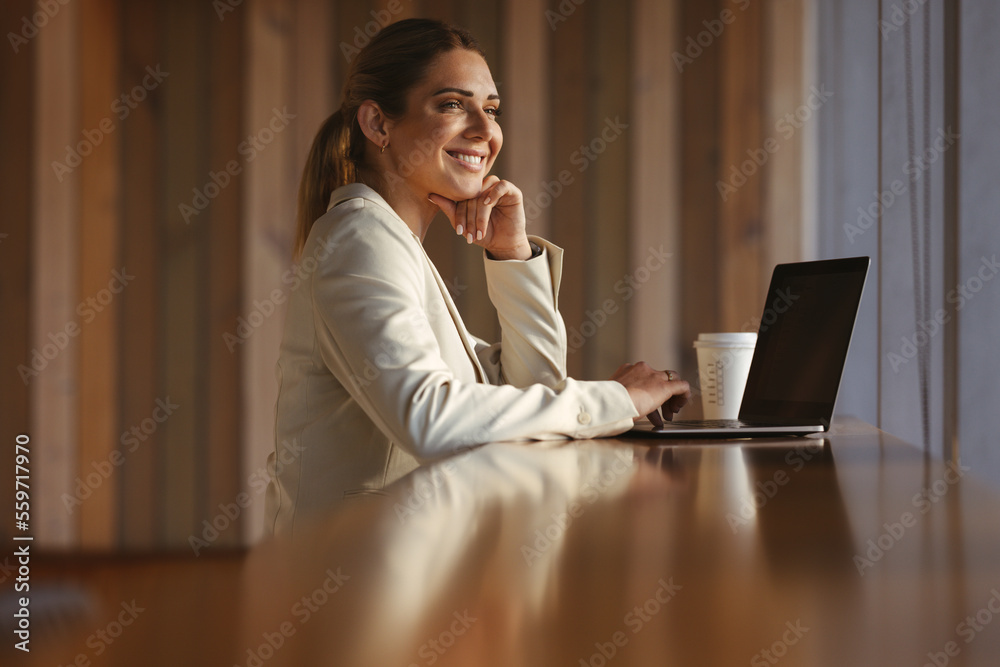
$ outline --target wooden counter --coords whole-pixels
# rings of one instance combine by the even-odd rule
[[[244,554],[143,558],[47,558],[34,563],[34,591],[55,601],[37,603],[31,656],[16,655],[16,664],[158,665],[498,665],[993,665],[1000,664],[1000,497],[962,467],[924,458],[919,450],[865,424],[844,421],[823,438],[660,441],[631,437],[550,444],[492,444],[419,470],[390,488],[386,496],[299,527],[295,538],[265,543]]]

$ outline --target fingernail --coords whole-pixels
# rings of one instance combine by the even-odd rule
[[[473,236],[471,232],[470,231],[467,235],[467,241],[470,245],[473,241]]]
[[[487,196],[484,200],[484,205],[488,205],[491,203],[491,199],[490,196]]]
[[[482,230],[478,230],[476,235],[476,239],[478,240],[482,240],[483,238],[483,234]]]
[[[432,199],[429,195],[427,199],[432,203],[435,203],[433,199]]]
[[[456,229],[457,234],[461,236],[462,235],[463,235],[464,230],[463,225],[459,224]]]

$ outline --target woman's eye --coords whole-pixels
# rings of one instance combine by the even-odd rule
[[[490,108],[485,111],[489,114],[492,115],[495,119],[500,117],[502,115],[502,111],[498,108]]]
[[[452,101],[443,102],[442,106],[443,108],[454,109],[461,108],[461,104],[457,101],[452,100]]]

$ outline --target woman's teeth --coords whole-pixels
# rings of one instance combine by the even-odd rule
[[[482,156],[477,156],[454,153],[448,153],[453,157],[474,165],[478,165],[482,162],[483,158]]]

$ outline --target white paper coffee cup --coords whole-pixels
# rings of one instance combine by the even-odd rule
[[[732,332],[730,333],[701,333],[693,345],[697,351],[699,375],[701,385],[704,419],[737,419],[757,338],[757,333]]]

